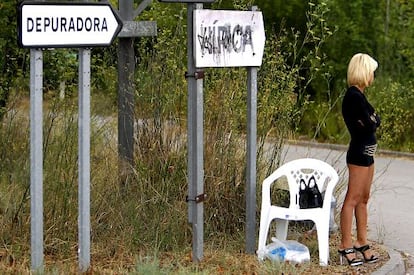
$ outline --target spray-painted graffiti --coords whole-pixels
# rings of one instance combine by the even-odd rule
[[[243,11],[211,10],[201,9],[195,11],[194,18],[194,39],[195,59],[196,67],[225,67],[248,66],[260,66],[263,54],[265,37],[262,12],[252,11]]]
[[[203,55],[208,54],[220,55],[224,53],[229,53],[229,54],[233,52],[237,53],[246,52],[246,47],[250,47],[250,49],[254,54],[254,48],[252,36],[252,29],[250,25],[243,26],[238,24],[233,27],[229,24],[222,26],[205,26],[201,25],[200,31],[198,37],[198,43],[200,44],[202,57]]]

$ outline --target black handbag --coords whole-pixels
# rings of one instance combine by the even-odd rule
[[[323,199],[315,180],[314,176],[311,176],[308,181],[308,183],[306,183],[304,179],[300,179],[299,200],[299,205],[301,209],[322,207],[323,203]]]

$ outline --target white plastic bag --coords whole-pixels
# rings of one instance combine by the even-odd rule
[[[265,249],[265,257],[273,261],[286,261],[296,263],[302,263],[310,261],[310,255],[308,247],[296,241],[292,240],[279,240],[273,237],[272,239],[272,243],[268,244]]]

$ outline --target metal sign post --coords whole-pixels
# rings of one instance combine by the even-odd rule
[[[26,48],[31,48],[30,55],[30,102],[31,106],[30,113],[30,148],[31,170],[30,186],[31,198],[31,256],[32,270],[43,273],[43,137],[42,89],[43,73],[43,52],[37,48],[54,48],[87,47],[79,50],[79,172],[79,186],[78,190],[79,208],[78,220],[79,254],[79,270],[83,272],[88,270],[90,265],[90,62],[90,49],[85,48],[100,46],[109,46],[120,31],[122,24],[109,3],[51,3],[24,1],[19,4],[18,36],[19,46]]]
[[[90,62],[90,49],[79,49],[79,118],[78,122],[79,126],[78,132],[79,160],[79,176],[78,199],[79,208],[78,221],[78,235],[79,249],[78,253],[79,259],[79,271],[84,272],[90,268],[90,233],[91,229],[90,222]]]
[[[30,157],[31,169],[30,186],[31,208],[31,263],[32,269],[39,272],[43,272],[43,114],[42,110],[43,100],[43,54],[41,50],[31,48],[30,53]]]
[[[203,3],[211,3],[216,0],[160,0],[160,2],[164,2],[187,3],[187,62],[188,70],[186,74],[188,91],[188,109],[187,113],[188,125],[188,195],[187,199],[188,205],[188,219],[192,226],[193,235],[192,236],[192,253],[193,261],[198,262],[202,260],[203,256],[204,230],[203,209],[204,205],[203,202],[206,196],[204,193],[204,158],[203,129],[203,79],[204,75],[203,71],[196,69],[194,54],[194,10],[203,8]]]
[[[256,166],[257,162],[256,158],[257,154],[257,71],[258,71],[257,67],[248,67],[247,84],[248,91],[247,106],[247,160],[246,183],[246,252],[250,254],[254,254],[256,249],[256,179]],[[257,11],[257,6],[253,6],[251,10],[253,11]]]
[[[203,214],[204,216],[203,201],[205,196],[204,191],[204,164],[203,129],[203,73],[196,70],[195,65],[193,51],[193,11],[198,8],[202,8],[202,4],[188,4],[187,13],[187,34],[188,46],[187,50],[188,62],[188,70],[187,74],[188,88],[188,164],[189,180],[188,185],[189,191],[188,193],[189,221],[192,225],[193,231],[192,239],[193,247],[193,261],[198,262],[203,258],[204,228]]]
[[[257,143],[257,67],[251,67],[247,69],[248,73],[247,80],[248,91],[247,106],[247,159],[246,184],[246,253],[255,254],[256,242],[256,165]]]
[[[78,97],[79,97],[78,142],[79,159],[78,166],[78,171],[79,182],[78,191],[78,203],[79,207],[78,214],[78,267],[80,272],[86,272],[90,266],[90,234],[91,230],[90,217],[90,78],[91,50],[89,49],[79,49],[79,79],[78,88],[79,92]],[[89,0],[83,0],[86,2]]]

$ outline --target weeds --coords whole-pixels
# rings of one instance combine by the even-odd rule
[[[184,59],[186,54],[182,44],[184,18],[177,17],[181,24],[158,35],[157,41],[142,39],[142,51],[136,54],[140,57],[137,73],[135,146],[133,172],[121,187],[118,181],[118,163],[115,114],[108,111],[107,104],[100,108],[98,99],[93,98],[91,132],[91,229],[93,266],[133,272],[165,272],[153,266],[161,264],[169,253],[174,253],[170,269],[178,270],[183,261],[173,259],[182,256],[188,266],[191,261],[188,250],[191,245],[191,233],[187,218],[187,154],[186,87]],[[212,242],[204,264],[197,266],[191,265],[190,272],[220,272],[221,267],[234,260],[238,261],[233,268],[223,267],[224,271],[235,272],[243,265],[260,270],[253,255],[244,255],[242,251],[245,219],[246,145],[246,69],[206,69],[204,96],[204,147],[205,191],[209,197],[205,204],[205,230],[206,242]],[[44,204],[45,252],[46,262],[62,263],[58,270],[71,271],[76,260],[78,203],[77,199],[78,165],[76,96],[69,92],[64,101],[52,96],[47,99],[44,108]],[[258,183],[280,164],[285,137],[289,136],[303,113],[296,101],[303,88],[298,82],[300,69],[313,55],[307,55],[295,64],[284,50],[293,45],[287,45],[286,34],[282,32],[277,36],[269,38],[258,80],[258,164],[257,179]],[[15,260],[11,265],[27,267],[29,258],[30,210],[28,147],[29,125],[27,110],[16,105],[7,112],[0,126],[0,139],[6,142],[0,144],[1,164],[0,188],[1,192],[1,240],[7,255]],[[148,262],[148,255],[164,255],[163,259],[155,257]],[[138,254],[139,269],[134,270],[137,264],[132,259]],[[265,266],[266,270],[270,272],[280,267]],[[225,251],[225,259],[217,258],[221,251]],[[210,261],[218,270],[209,270]],[[286,266],[291,271],[297,267]],[[300,101],[306,105],[306,98]],[[149,52],[147,45],[153,46]],[[260,183],[258,191],[260,201]]]

